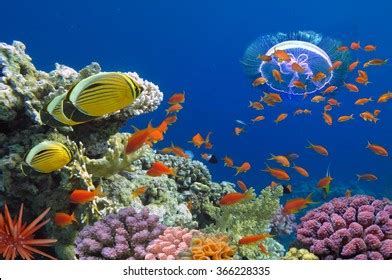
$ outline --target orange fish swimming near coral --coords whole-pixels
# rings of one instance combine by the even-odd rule
[[[313,76],[312,76],[311,80],[315,82],[321,81],[322,80],[326,78],[326,74],[322,72],[319,72],[317,73]]]
[[[184,103],[185,101],[185,93],[176,93],[172,95],[169,99],[168,103],[174,105],[172,104],[180,103]]]
[[[133,199],[142,195],[146,192],[147,188],[146,186],[141,186],[137,188],[133,191],[132,190],[131,197]]]
[[[374,144],[372,144],[368,141],[366,148],[370,149],[371,151],[377,155],[382,156],[388,157],[388,152],[386,148],[380,145]]]
[[[250,235],[244,236],[237,242],[241,245],[250,244],[265,240],[265,239],[273,237],[273,236],[268,233],[261,233],[263,234]]]
[[[60,212],[56,212],[54,218],[54,222],[57,226],[61,227],[65,227],[72,224],[74,222],[78,223],[75,217],[74,213],[73,213],[70,215],[66,213]]]
[[[154,129],[151,124],[151,122],[150,121],[147,128],[140,130],[136,130],[132,135],[128,137],[127,143],[125,147],[125,153],[128,154],[133,152],[139,149],[145,144],[146,144],[150,141],[151,133]]]
[[[237,180],[237,184],[239,188],[240,188],[243,193],[247,192],[248,190],[247,186],[246,185],[243,181],[239,180]]]
[[[376,175],[369,173],[365,173],[367,174],[356,174],[357,178],[358,181],[362,180],[363,181],[374,181],[378,179]]]
[[[288,115],[287,113],[282,113],[273,121],[277,124],[286,119]]]
[[[183,106],[181,104],[177,103],[176,103],[172,105],[167,109],[165,110],[168,116],[169,113],[174,113],[174,112],[176,113],[183,109]]]
[[[203,137],[202,137],[200,133],[197,133],[197,134],[193,136],[191,141],[188,141],[188,143],[193,143],[194,146],[198,148],[200,148],[203,143],[204,145],[205,141]]]
[[[234,175],[237,175],[241,173],[244,173],[250,170],[251,166],[249,162],[245,162],[240,166],[234,167],[236,170],[236,174]]]
[[[372,122],[377,123],[377,122],[379,119],[374,116],[371,112],[366,111],[361,113],[360,112],[360,116],[364,121],[368,121]]]
[[[272,168],[267,165],[266,164],[266,169],[261,171],[270,173],[270,175],[278,179],[278,180],[282,180],[286,181],[290,180],[290,177],[285,170],[280,169],[276,168]]]
[[[235,133],[238,137],[244,130],[244,128],[240,127],[235,127],[234,130]]]
[[[253,196],[249,193],[241,193],[233,192],[225,195],[220,199],[219,204],[227,206],[228,205],[232,205],[248,199],[251,199],[252,197]]]
[[[277,162],[283,166],[286,167],[290,167],[290,163],[287,157],[282,155],[274,156],[276,155],[271,154],[271,158],[267,160],[273,160]]]
[[[317,144],[315,145],[313,144],[309,141],[308,140],[309,146],[305,148],[309,148],[313,150],[317,153],[324,156],[328,156],[329,155],[328,151],[325,147],[321,145],[317,145]]]
[[[167,116],[164,121],[165,123],[166,121],[167,125],[170,125],[176,122],[177,120],[177,116],[175,115],[169,115],[171,116]]]
[[[306,198],[297,198],[289,200],[286,202],[282,210],[282,213],[285,215],[289,215],[297,213],[301,210],[305,208],[310,204],[314,203],[311,198],[311,195],[313,194],[309,194]]]
[[[80,204],[84,204],[92,201],[97,197],[102,197],[106,195],[103,191],[101,186],[98,186],[95,190],[91,191],[80,189],[73,190],[71,194],[70,195],[70,201],[71,203]]]
[[[293,168],[301,175],[305,177],[309,177],[309,174],[307,170],[302,167],[298,166],[294,164],[295,165],[291,168]]]
[[[234,163],[232,159],[230,157],[226,156],[223,158],[224,162],[224,166],[231,167],[233,167]]]
[[[167,166],[163,163],[159,161],[157,161],[153,163],[147,173],[148,176],[156,177],[160,176],[164,174],[168,175],[177,176],[176,173],[176,171],[172,168]]]
[[[284,82],[281,76],[281,74],[278,70],[274,69],[272,72],[272,74],[274,78],[277,82],[282,83]]]
[[[273,58],[269,55],[258,55],[257,58],[258,59],[265,62],[270,62],[272,59]]]

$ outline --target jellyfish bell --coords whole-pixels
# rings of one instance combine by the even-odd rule
[[[320,91],[328,85],[341,85],[347,73],[347,67],[349,59],[349,53],[340,52],[336,49],[342,44],[338,41],[330,38],[325,38],[320,34],[310,31],[301,31],[288,34],[280,33],[273,35],[266,35],[259,38],[248,47],[242,61],[246,73],[253,79],[262,77],[267,80],[266,84],[271,90],[292,96],[316,93]],[[282,51],[289,56],[290,59],[281,59],[275,52]],[[333,69],[333,63],[338,60],[343,62],[340,68]],[[264,55],[272,58],[268,61],[258,59],[258,55]]]

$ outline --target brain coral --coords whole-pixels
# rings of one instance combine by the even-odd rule
[[[367,195],[357,195],[349,198],[342,197],[334,199],[309,212],[302,218],[297,230],[297,239],[303,244],[310,247],[310,251],[315,254],[321,259],[392,259],[392,205],[387,199],[379,200]]]

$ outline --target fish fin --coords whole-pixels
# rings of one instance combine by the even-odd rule
[[[361,175],[357,174],[356,173],[357,178],[357,181],[359,181],[361,177]]]
[[[369,148],[371,144],[369,140],[367,140],[367,146],[364,148]]]
[[[75,216],[75,215],[74,211],[71,215],[71,220],[77,223],[78,223],[78,222]]]
[[[307,141],[309,144],[310,145],[305,148],[312,148],[313,146],[313,145],[308,139]]]

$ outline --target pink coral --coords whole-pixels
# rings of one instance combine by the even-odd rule
[[[315,254],[321,259],[392,259],[392,205],[387,199],[379,200],[367,195],[359,195],[348,198],[344,197],[334,199],[309,212],[301,219],[301,223],[297,229],[297,239],[304,245],[309,247],[311,252]]]
[[[190,246],[193,235],[200,233],[196,230],[190,230],[186,228],[174,227],[168,227],[164,232],[164,233],[154,240],[147,246],[146,251],[147,253],[145,257],[146,260],[172,260],[176,259],[177,255],[180,253],[188,250]]]

